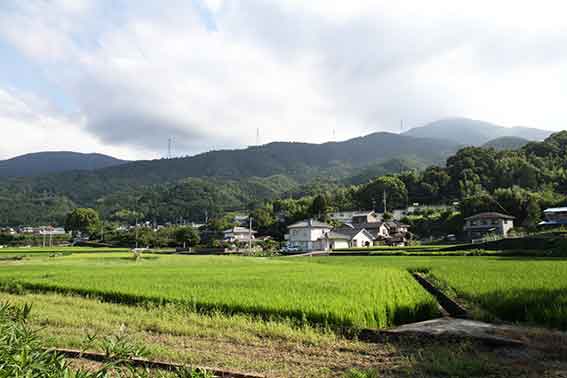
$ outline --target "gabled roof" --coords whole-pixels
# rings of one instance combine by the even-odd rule
[[[361,229],[376,229],[380,228],[383,224],[383,222],[372,222],[370,223],[367,222],[363,223],[348,223],[344,225],[351,228],[360,230]]]
[[[373,240],[373,236],[365,229],[359,229],[347,228],[341,227],[343,228],[338,228],[333,230],[326,235],[328,239],[351,240],[356,236],[361,233],[366,233],[369,238]]]
[[[386,226],[390,229],[401,227],[409,228],[410,226],[397,221],[387,221],[389,222],[385,222]]]
[[[493,218],[502,219],[507,219],[512,220],[516,219],[515,217],[508,215],[496,212],[483,212],[485,213],[481,213],[465,218],[465,220],[489,219],[495,219]]]
[[[306,220],[298,222],[297,222],[289,226],[288,225],[288,229],[295,228],[309,228],[307,227],[314,228],[327,228],[331,229],[333,227],[325,223],[315,220]]]

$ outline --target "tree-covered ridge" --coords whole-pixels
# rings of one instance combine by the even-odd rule
[[[422,170],[412,169],[401,160],[393,160],[372,166],[367,165],[356,170],[345,166],[324,169],[310,166],[311,177],[298,179],[290,174],[261,177],[256,176],[236,178],[218,177],[192,177],[169,181],[157,178],[149,184],[143,184],[147,178],[126,175],[113,177],[103,175],[94,180],[90,174],[80,172],[28,180],[11,180],[0,186],[0,225],[52,223],[62,223],[67,212],[74,207],[94,206],[105,219],[132,222],[134,216],[157,222],[174,222],[180,219],[199,222],[219,216],[228,211],[259,211],[258,218],[266,219],[267,227],[273,225],[276,215],[287,222],[319,214],[323,205],[327,211],[375,208],[382,211],[382,198],[385,191],[388,197],[388,209],[400,208],[416,202],[423,204],[459,203],[464,216],[483,210],[506,212],[517,217],[519,224],[533,225],[541,213],[540,208],[564,204],[567,187],[567,130],[552,135],[543,142],[532,142],[518,150],[498,151],[492,148],[466,147],[448,158],[444,167],[434,165]]]

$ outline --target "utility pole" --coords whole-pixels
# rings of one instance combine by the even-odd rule
[[[136,215],[135,234],[135,246],[137,250],[138,248],[138,215],[136,211]]]
[[[387,199],[386,190],[384,190],[383,195],[383,201],[384,211],[384,215],[387,211]]]
[[[253,219],[250,215],[249,218],[249,252],[251,255],[252,251],[252,219]]]

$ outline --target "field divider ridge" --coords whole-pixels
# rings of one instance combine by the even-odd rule
[[[470,317],[467,310],[462,306],[458,303],[449,297],[434,285],[423,275],[417,272],[412,272],[411,274],[420,285],[432,295],[436,298],[439,304],[442,308],[445,311],[451,316],[455,318],[468,318]]]
[[[128,359],[129,363],[136,367],[144,367],[163,370],[174,371],[181,368],[191,368],[197,370],[203,370],[213,373],[216,377],[227,378],[265,378],[267,376],[253,373],[248,373],[234,370],[205,367],[184,364],[164,361],[159,361],[147,359],[145,358],[136,357]],[[47,351],[58,353],[70,358],[79,359],[85,359],[98,362],[104,362],[109,360],[106,354],[98,352],[89,352],[72,349],[60,348],[49,348]]]

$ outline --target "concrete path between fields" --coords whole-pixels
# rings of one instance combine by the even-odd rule
[[[554,331],[546,329],[527,327],[505,324],[495,324],[460,318],[445,317],[442,318],[404,325],[396,328],[385,331],[389,335],[431,337],[465,338],[480,341],[487,344],[510,346],[528,346],[543,349],[552,349],[555,351],[562,350],[567,351],[567,332]]]

